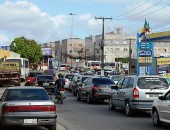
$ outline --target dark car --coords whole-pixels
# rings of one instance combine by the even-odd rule
[[[58,78],[57,73],[58,72],[54,69],[48,69],[46,70],[45,70],[43,74],[48,75],[52,75],[54,79],[57,79]]]
[[[15,126],[22,126],[26,127],[26,126],[30,127],[43,126],[50,130],[56,130],[56,120],[57,122],[56,106],[54,102],[53,102],[44,88],[40,87],[28,86],[30,87],[25,87],[20,86],[22,87],[8,87],[4,92],[0,100],[0,122],[2,126],[6,130],[5,126],[6,127]]]
[[[74,86],[72,92],[73,90],[73,95],[76,96],[79,88],[82,87],[83,82],[88,78],[93,76],[89,75],[78,75],[74,80]]]
[[[46,91],[50,94],[54,93],[55,83],[55,81],[52,75],[38,75],[36,78],[36,84],[34,85],[44,87]]]
[[[91,103],[96,100],[97,101],[103,101],[107,99],[109,99],[110,94],[111,90],[111,86],[114,86],[115,85],[113,81],[111,79],[103,77],[89,77],[91,78],[87,78],[83,83],[82,86],[78,88],[77,95],[77,100],[86,99],[87,103]]]

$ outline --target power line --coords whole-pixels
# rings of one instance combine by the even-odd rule
[[[130,10],[124,13],[114,17],[112,18],[116,18],[124,15],[134,11],[135,10],[145,4],[151,0],[146,0],[145,2]]]
[[[151,6],[147,8],[144,10],[142,10],[142,11],[132,15],[122,18],[118,19],[113,19],[116,20],[123,20],[129,18],[130,18],[137,15],[142,13],[148,10],[149,9],[150,9],[156,5],[162,2],[163,1],[165,0],[161,0]]]

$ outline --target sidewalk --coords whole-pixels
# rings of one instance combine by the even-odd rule
[[[67,130],[65,128],[58,123],[57,124],[57,130]]]

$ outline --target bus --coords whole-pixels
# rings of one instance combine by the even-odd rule
[[[100,64],[101,66],[101,61],[85,61],[85,67],[87,67],[91,69],[101,69]]]
[[[109,67],[113,69],[117,72],[121,72],[123,68],[123,63],[121,62],[105,62],[104,64],[105,68],[109,68]]]
[[[25,58],[19,58],[16,57],[12,58],[6,58],[5,61],[10,62],[18,62],[21,69],[21,80],[24,81],[25,81],[28,76],[29,72],[29,60]]]

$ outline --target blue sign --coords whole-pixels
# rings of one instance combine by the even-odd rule
[[[43,55],[46,56],[52,56],[52,48],[42,48]]]
[[[146,43],[142,42],[139,44],[139,48],[142,49],[151,49],[152,48],[152,44],[147,42]]]
[[[140,50],[139,53],[139,57],[151,56],[152,55],[152,51],[150,50]]]

